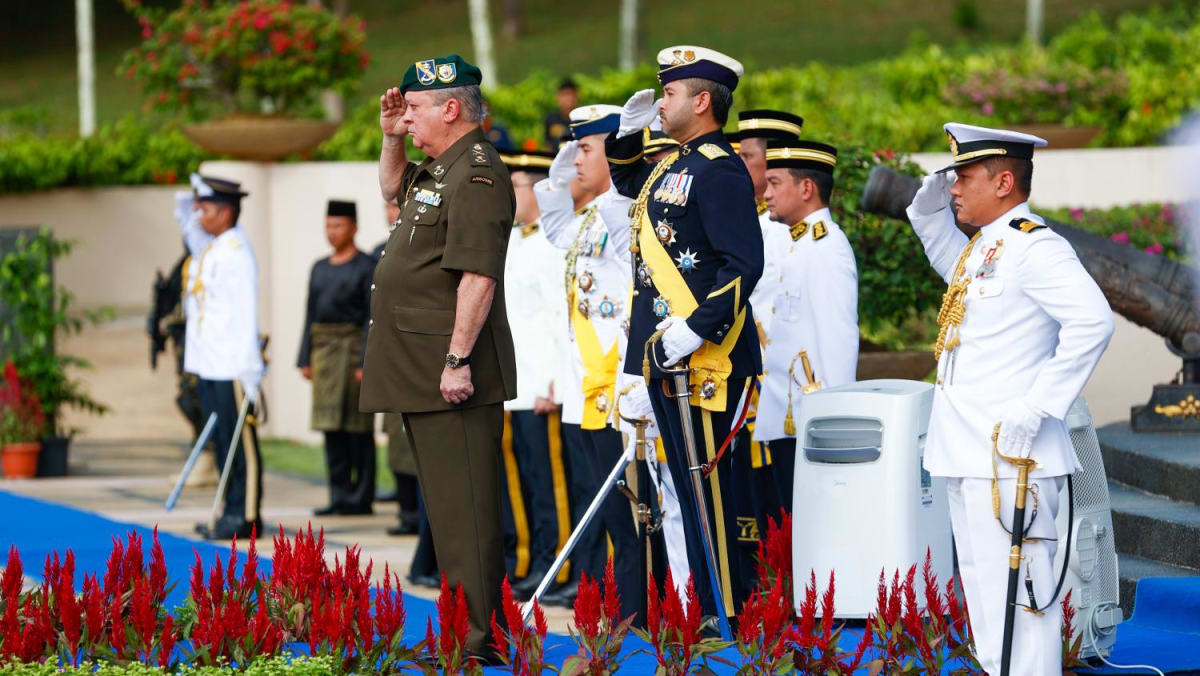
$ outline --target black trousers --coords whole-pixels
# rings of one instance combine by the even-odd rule
[[[590,462],[588,457],[590,445],[585,439],[580,425],[563,423],[563,434],[567,457],[568,480],[572,531],[581,520],[596,493],[596,483],[603,479],[593,480],[589,473]],[[607,548],[602,527],[594,520],[592,525],[581,534],[571,554],[568,580],[578,580],[581,573],[586,571],[590,577],[603,578]]]
[[[502,492],[505,514],[506,563],[512,579],[534,575],[539,578],[549,569],[559,548],[569,535],[570,514],[560,418],[558,413],[537,414],[530,410],[508,411],[503,442],[506,490]]]
[[[756,579],[754,555],[763,529],[751,507],[756,499],[748,451],[732,448],[726,452],[714,471],[702,483],[703,496],[707,507],[716,558],[716,573],[721,584],[726,615],[735,616],[753,590]],[[664,393],[662,378],[650,382],[649,394],[664,445],[666,456],[681,506],[689,564],[704,614],[716,614],[716,605],[708,575],[703,541],[677,401]],[[737,404],[746,385],[745,379],[729,379],[726,411],[710,412],[695,406],[689,407],[699,463],[711,461],[738,416]]]
[[[255,524],[259,526],[259,535],[263,533],[260,513],[262,497],[262,467],[255,423],[249,415],[238,439],[225,494],[223,514],[220,519],[221,524],[236,528],[244,524]],[[218,472],[223,469],[234,435],[244,395],[239,381],[199,379],[197,385],[204,418],[215,412],[218,417],[210,438],[214,448]]]
[[[409,575],[413,577],[424,576],[437,576],[439,571],[437,558],[431,530],[425,508],[425,502],[418,488],[417,494],[418,534],[418,539],[411,564]]]
[[[774,473],[783,508],[790,514],[792,510],[794,477],[797,442],[795,438],[783,438],[775,440],[766,443],[772,457],[774,468]]]
[[[325,443],[324,449],[328,472],[331,506],[354,511],[371,511],[375,493],[376,475],[376,449],[373,433],[338,431],[324,432]]]

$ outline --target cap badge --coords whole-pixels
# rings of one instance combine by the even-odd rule
[[[444,63],[437,66],[437,79],[443,83],[452,83],[456,78],[456,65],[453,63]]]
[[[947,134],[951,152],[954,156],[958,154],[958,143],[954,136],[948,132]]]
[[[427,60],[419,61],[415,63],[418,82],[423,85],[431,85],[437,78],[435,71],[435,60],[429,59]]]

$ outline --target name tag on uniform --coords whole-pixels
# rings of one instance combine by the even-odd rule
[[[440,205],[442,198],[441,194],[427,189],[420,189],[414,196],[415,200],[420,203],[436,207]]]
[[[653,196],[658,201],[678,206],[686,204],[694,176],[684,173],[667,173]]]

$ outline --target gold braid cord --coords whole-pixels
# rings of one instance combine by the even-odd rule
[[[977,232],[969,241],[958,259],[951,277],[951,281],[943,297],[942,304],[936,321],[940,327],[934,351],[935,360],[940,360],[943,351],[953,351],[960,344],[959,329],[965,317],[965,305],[964,300],[971,277],[964,272],[965,264],[981,234]]]
[[[635,256],[640,252],[638,232],[639,233],[641,217],[645,212],[648,202],[651,189],[653,185],[664,172],[675,162],[680,154],[676,151],[659,161],[648,178],[643,185],[630,211],[630,225],[631,231],[630,250]],[[636,288],[636,267],[637,263],[635,259],[634,263],[635,283]]]

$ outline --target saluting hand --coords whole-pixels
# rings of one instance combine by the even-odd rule
[[[574,163],[579,150],[579,144],[578,140],[572,140],[561,146],[551,164],[548,174],[552,184],[559,189],[564,188],[578,175]]]
[[[474,394],[474,389],[471,379],[471,373],[469,364],[453,370],[448,366],[444,367],[440,384],[440,390],[444,400],[452,404],[462,404]]]
[[[654,89],[645,89],[637,92],[630,97],[624,105],[621,113],[617,138],[623,137],[638,132],[649,126],[658,115],[659,103],[654,97]]]
[[[950,191],[956,180],[956,174],[952,171],[930,174],[923,179],[921,187],[914,196],[911,207],[920,216],[931,215],[949,206],[951,199]]]
[[[399,88],[394,87],[387,90],[380,98],[380,126],[385,136],[403,138],[408,132],[408,127],[402,119],[407,107],[405,100],[400,92]]]

